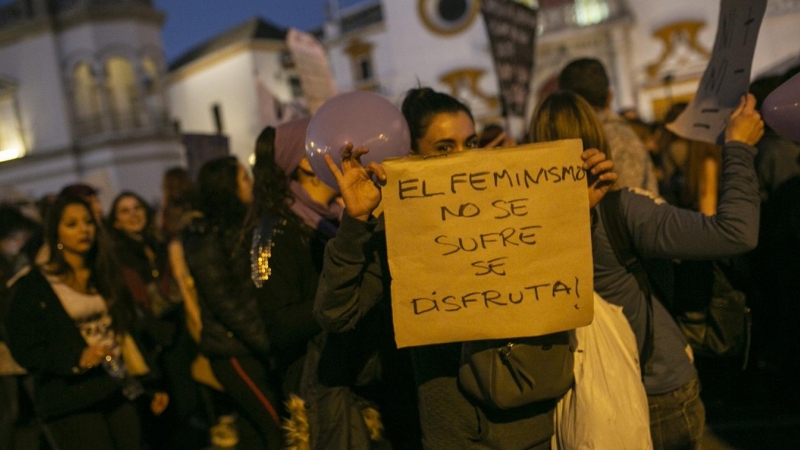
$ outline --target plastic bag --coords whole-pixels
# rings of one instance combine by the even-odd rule
[[[575,386],[558,401],[555,415],[556,425],[554,441],[554,448],[568,450],[586,450],[624,449],[647,450],[653,448],[650,432],[648,400],[642,383],[635,337],[621,307],[608,303],[595,293],[594,298],[594,319],[591,325],[574,330],[577,343],[574,365]]]

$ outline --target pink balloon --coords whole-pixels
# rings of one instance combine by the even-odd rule
[[[371,162],[381,162],[388,158],[408,156],[410,149],[410,133],[403,115],[390,101],[376,94],[363,91],[358,91],[338,95],[328,100],[319,108],[312,118],[307,129],[305,151],[310,164],[315,174],[328,185],[338,190],[336,180],[323,159],[324,154],[329,154],[341,170],[341,154],[347,142],[352,142],[355,148],[362,146],[368,147],[370,151],[360,159],[364,167]]]
[[[779,134],[793,141],[800,142],[800,74],[797,74],[785,82],[771,93],[767,97],[764,101],[761,110],[762,117],[769,126]]]

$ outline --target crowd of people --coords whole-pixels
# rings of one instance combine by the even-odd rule
[[[508,409],[494,408],[467,392],[458,379],[464,356],[461,342],[398,349],[394,341],[384,219],[378,208],[386,175],[380,163],[360,164],[369,148],[346,145],[337,166],[328,154],[324,157],[339,186],[329,187],[314,174],[304,152],[308,117],[264,129],[254,144],[255,162],[250,169],[231,156],[205,162],[195,181],[180,167],[164,173],[162,201],[157,210],[135,192],[120,192],[105,215],[94,187],[78,183],[42,200],[38,220],[11,204],[0,210],[0,340],[0,449],[27,448],[120,450],[198,448],[275,449],[556,449],[554,416],[559,395]],[[590,210],[595,292],[607,302],[621,307],[639,351],[641,388],[646,392],[650,431],[646,438],[658,450],[700,448],[706,433],[705,406],[699,391],[745,377],[740,369],[713,359],[709,370],[688,344],[667,296],[641,288],[641,279],[621,261],[611,235],[623,232],[642,261],[668,262],[676,277],[683,262],[726,259],[737,275],[728,277],[747,295],[754,320],[750,367],[787,386],[797,365],[798,330],[791,323],[798,295],[800,144],[786,140],[765,127],[757,110],[766,95],[787,77],[756,81],[730,117],[720,146],[685,140],[659,125],[647,126],[614,113],[608,75],[599,60],[584,58],[569,63],[559,75],[559,88],[538,104],[523,143],[581,138]],[[409,154],[426,156],[515,145],[499,126],[488,126],[479,135],[470,109],[458,99],[426,87],[408,90],[401,109],[411,134]],[[25,448],[19,430],[28,422],[38,431]],[[685,105],[675,105],[666,118],[673,120]],[[600,207],[613,196],[616,209]]]

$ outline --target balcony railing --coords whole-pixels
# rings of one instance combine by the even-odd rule
[[[146,113],[139,111],[112,111],[107,114],[100,114],[76,119],[74,129],[76,138],[81,141],[110,140],[122,138],[141,136],[149,134],[170,134],[172,130],[171,122],[166,111]]]

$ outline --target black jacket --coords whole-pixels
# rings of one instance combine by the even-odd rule
[[[99,366],[89,370],[82,370],[79,366],[80,356],[87,345],[79,330],[42,274],[38,269],[31,269],[29,273],[21,278],[14,284],[6,323],[9,347],[15,360],[35,376],[35,402],[39,412],[45,419],[87,410],[107,401],[122,401],[120,386]]]
[[[245,248],[239,244],[239,230],[224,230],[197,219],[184,232],[183,239],[186,261],[195,282],[201,311],[202,328],[200,347],[202,353],[209,357],[234,357],[252,355],[259,359],[266,360],[270,345],[256,300],[255,288],[250,277],[249,257]]]

